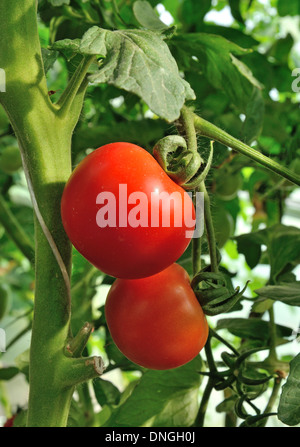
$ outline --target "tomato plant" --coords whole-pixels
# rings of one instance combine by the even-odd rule
[[[179,264],[174,264],[156,275],[138,280],[117,279],[112,286],[106,300],[105,311],[107,322],[112,338],[123,354],[137,364],[146,368],[161,370],[175,368],[192,360],[202,349],[208,337],[208,325],[204,314],[199,303],[196,298],[190,284],[190,279],[186,271]]]
[[[63,224],[70,239],[81,254],[104,273],[120,278],[141,278],[155,274],[167,267],[181,256],[190,242],[195,224],[195,213],[192,201],[186,192],[169,178],[156,161],[147,151],[133,144],[127,143],[113,143],[97,149],[85,158],[75,169],[64,190],[61,207]],[[173,195],[174,199],[168,200]]]
[[[187,427],[189,433],[205,426],[295,426],[300,424],[299,407],[299,288],[300,235],[299,220],[299,161],[300,157],[298,1],[190,0],[119,0],[109,1],[89,0],[0,0],[0,16],[0,84],[0,426],[16,414],[13,427],[101,427],[117,434],[120,427],[168,428]]]

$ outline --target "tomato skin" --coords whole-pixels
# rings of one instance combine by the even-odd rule
[[[133,362],[146,368],[158,370],[172,369],[181,366],[196,357],[205,344],[208,336],[208,324],[202,309],[190,285],[190,280],[186,271],[179,264],[173,264],[163,271],[151,277],[135,280],[116,279],[108,294],[105,306],[105,314],[108,327],[113,340],[122,353]]]
[[[152,156],[145,150],[133,144],[127,143],[112,143],[99,148],[83,159],[75,169],[65,187],[61,203],[61,212],[62,220],[66,233],[77,250],[90,262],[105,273],[114,277],[134,279],[153,275],[166,268],[178,259],[188,246],[191,236],[187,237],[186,230],[192,234],[195,225],[187,227],[185,223],[185,210],[182,214],[182,225],[176,227],[174,223],[173,214],[183,201],[190,204],[191,215],[195,219],[195,211],[190,197],[183,189],[170,179]],[[149,225],[136,227],[119,225],[119,184],[127,186],[127,197],[134,192],[142,192],[147,196],[148,202],[147,208]],[[179,198],[171,211],[170,226],[151,226],[150,216],[151,200],[151,194],[155,191],[171,193],[177,192]],[[101,207],[96,201],[97,195],[102,192],[113,193],[116,198],[116,227],[108,226],[101,228],[97,225],[96,216]],[[127,215],[137,205],[132,203],[127,210]],[[166,209],[160,204],[160,213],[164,213]]]

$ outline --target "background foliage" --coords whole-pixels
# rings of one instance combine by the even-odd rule
[[[292,91],[292,71],[300,65],[299,0],[208,0],[197,2],[192,0],[136,1],[39,0],[39,30],[49,91],[54,101],[59,97],[77,64],[80,48],[99,54],[104,37],[110,41],[111,48],[125,44],[127,35],[137,29],[143,30],[137,37],[147,56],[157,50],[156,57],[128,63],[134,50],[128,45],[122,55],[113,54],[101,72],[91,68],[91,80],[81,117],[73,135],[72,154],[74,166],[90,151],[106,143],[125,140],[143,146],[150,152],[157,139],[176,131],[173,122],[185,100],[189,99],[198,114],[270,157],[300,174],[300,152],[299,93]],[[283,389],[277,416],[269,419],[268,425],[300,423],[299,407],[288,396],[299,391],[296,386],[300,362],[296,338],[299,324],[300,289],[299,282],[300,236],[300,213],[299,188],[216,142],[215,153],[208,184],[223,268],[228,271],[235,286],[251,279],[244,298],[228,315],[209,318],[210,325],[238,349],[265,347],[272,339],[275,344],[279,361],[288,362],[294,358],[290,375]],[[126,359],[118,350],[110,338],[103,315],[104,300],[113,279],[95,270],[74,250],[72,286],[72,328],[76,333],[85,321],[93,321],[95,328],[87,347],[87,354],[101,354],[109,366],[102,378],[78,388],[71,408],[69,426],[191,426],[196,418],[206,379],[198,372],[205,368],[205,355],[176,370],[161,372],[141,370]],[[17,412],[20,425],[26,409],[29,347],[34,293],[34,272],[29,259],[33,243],[33,214],[15,138],[8,120],[0,108],[0,301],[0,326],[6,330],[8,350],[0,356],[0,396],[2,420]],[[214,392],[206,420],[207,425],[224,425],[232,413],[235,397],[223,390]],[[17,243],[6,230],[3,209],[11,213],[28,238],[29,257],[20,251]],[[144,86],[142,76],[137,89],[129,88],[127,78],[119,79],[115,71],[120,63],[127,65],[139,80],[139,64],[149,64],[150,77]],[[96,50],[86,32],[92,27],[100,27]],[[179,262],[191,273],[191,253],[188,249]],[[225,345],[214,339],[213,352],[218,362]],[[199,136],[199,149],[205,159],[210,143]],[[271,393],[271,385],[266,385],[266,393],[257,398],[264,408]],[[164,34],[164,40],[153,38],[152,47],[147,38],[149,31]],[[275,315],[276,337],[270,335],[269,315]],[[267,373],[249,368],[249,377]],[[165,79],[168,83],[169,97],[161,88]],[[262,351],[253,355],[256,362],[264,358]],[[160,77],[161,69],[169,75]],[[176,75],[176,62],[181,76]],[[102,51],[111,50],[108,44]],[[204,241],[203,253],[207,252]],[[241,423],[242,416],[235,423]]]

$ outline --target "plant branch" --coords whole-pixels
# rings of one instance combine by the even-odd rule
[[[215,232],[211,212],[211,208],[210,199],[207,191],[204,182],[202,182],[198,190],[204,194],[204,218],[208,244],[211,264],[211,271],[216,273],[218,270],[218,263],[216,247],[216,243]]]
[[[209,400],[215,384],[216,379],[211,376],[208,379],[201,401],[199,409],[195,420],[193,426],[198,427],[204,427],[204,422],[205,416],[207,409]],[[209,335],[204,350],[205,348],[206,357],[209,368],[210,374],[218,371],[215,364],[211,347],[211,334],[209,331]]]
[[[300,177],[292,171],[269,158],[237,139],[233,137],[226,132],[214,125],[195,114],[194,115],[195,128],[199,131],[201,136],[208,137],[225,145],[259,163],[272,171],[289,180],[300,187]]]
[[[197,136],[195,131],[194,116],[193,112],[188,108],[188,107],[184,106],[181,110],[181,120],[184,127],[184,130],[187,141],[188,148],[189,150],[197,152]]]
[[[86,79],[86,75],[91,64],[97,59],[94,55],[90,57],[84,57],[73,74],[66,88],[57,102],[56,105],[58,108],[58,112],[59,116],[64,117],[68,114],[77,95],[83,90],[85,90],[88,84],[88,80]]]

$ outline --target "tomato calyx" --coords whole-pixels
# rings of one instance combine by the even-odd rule
[[[207,266],[194,276],[191,283],[191,286],[205,314],[209,316],[213,316],[227,312],[241,299],[248,285],[249,281],[247,281],[243,289],[241,291],[239,286],[234,289],[233,288],[226,277],[222,272],[213,272],[209,271],[210,266]]]
[[[181,135],[170,135],[163,138],[157,142],[153,149],[153,156],[170,178],[186,190],[194,190],[200,183],[204,181],[211,166],[213,153],[212,146],[209,157],[205,164],[201,156],[197,151],[189,149],[185,140]]]

